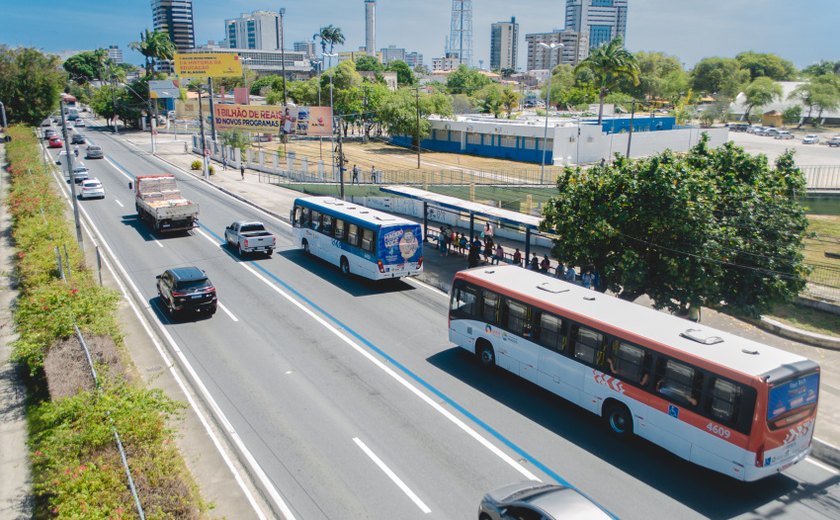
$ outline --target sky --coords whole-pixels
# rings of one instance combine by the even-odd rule
[[[840,26],[840,0],[629,0],[626,46],[631,51],[659,51],[678,57],[689,69],[705,56],[733,57],[742,51],[771,52],[791,61],[799,68],[824,60],[840,61],[840,48],[836,36]],[[40,48],[44,51],[86,50],[117,45],[124,50],[126,62],[141,64],[143,57],[127,48],[129,42],[139,40],[139,33],[152,26],[150,0],[86,0],[71,2],[0,0],[0,44]],[[336,50],[355,50],[364,44],[364,0],[288,0],[284,2],[259,0],[193,0],[197,43],[223,40],[225,20],[253,10],[276,10],[285,6],[286,48],[291,49],[294,41],[310,40],[320,27],[331,24],[342,29],[347,43]],[[450,24],[451,0],[377,0],[377,49],[393,45],[424,54],[424,64],[430,66],[432,57],[442,56]],[[489,66],[490,24],[515,17],[520,24],[519,58],[520,68],[525,64],[525,34],[563,28],[565,1],[561,0],[473,0],[474,66],[483,59],[485,68]]]

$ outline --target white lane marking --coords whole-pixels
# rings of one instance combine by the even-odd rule
[[[260,520],[268,520],[268,516],[260,509],[255,497],[248,488],[243,477],[236,468],[210,424],[208,419],[201,411],[190,390],[179,375],[174,364],[152,331],[147,319],[129,296],[129,291],[117,275],[109,260],[111,258],[130,286],[132,292],[138,300],[144,302],[143,307],[155,316],[154,311],[107,243],[103,241],[101,245],[105,248],[107,255],[103,255],[103,261],[119,285],[123,294],[178,385],[190,404],[243,493]],[[295,516],[248,449],[191,365],[172,336],[159,320],[155,320],[158,330],[176,354],[180,362],[219,422],[254,473],[268,492],[271,498],[287,520],[295,520]],[[86,232],[95,243],[97,236],[102,236],[91,220],[85,209],[80,208],[85,218],[82,222]],[[72,207],[66,187],[62,189],[68,204]]]
[[[163,248],[164,247],[162,243],[155,238],[153,238],[153,241],[161,248]]]
[[[357,436],[352,439],[358,447],[393,481],[418,507],[424,514],[429,514],[431,510],[393,471],[371,450]]]
[[[220,303],[222,302],[217,301],[217,306],[221,309],[229,316],[232,321],[237,322],[239,321],[225,306]]]
[[[446,299],[449,299],[448,293],[438,288],[412,277],[406,277],[405,281],[411,284],[416,285]]]
[[[832,467],[826,465],[818,461],[811,457],[808,457],[804,460],[834,475],[840,475],[840,471]]]
[[[114,168],[127,179],[132,182],[136,179],[132,176],[125,171],[119,166],[115,163],[109,158],[105,156],[104,160]]]
[[[122,203],[117,199],[113,199],[117,205],[121,206],[119,207],[124,207],[123,203]]]
[[[529,480],[542,481],[539,478],[471,427],[418,388],[413,385],[406,379],[368,350],[357,343],[332,324],[327,321],[305,305],[258,272],[246,262],[237,263],[268,286],[268,287],[305,313],[311,318],[392,378],[479,443]]]

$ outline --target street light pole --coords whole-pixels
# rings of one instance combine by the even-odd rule
[[[552,63],[553,51],[557,48],[562,48],[565,46],[561,43],[555,43],[547,44],[543,42],[538,42],[539,46],[546,48],[549,54],[549,64],[547,88],[545,106],[545,118],[542,155],[540,175],[540,184],[544,184],[544,174],[546,158],[548,119],[548,113],[550,102],[551,84],[553,68]]]
[[[636,100],[633,98],[631,108],[631,116],[629,126],[629,130],[627,147],[626,158],[630,159],[631,145],[634,127],[633,126],[635,110],[635,104]]]
[[[420,152],[420,119],[419,96],[419,87],[415,87],[416,101],[416,139],[417,165],[417,169],[420,169],[421,165]]]
[[[284,39],[285,28],[284,27],[284,20],[285,8],[280,8],[279,11],[280,19],[281,37],[281,41],[280,45],[281,49],[281,64],[283,80],[283,104],[285,108],[287,101],[287,92],[286,83],[287,79],[286,77],[285,62]]]
[[[60,108],[65,150],[68,164],[68,175],[70,183],[72,203],[73,207],[76,235],[77,241],[81,250],[84,251],[84,245],[82,237],[77,196],[76,195],[76,188],[75,175],[73,167],[73,156],[71,153],[68,137],[64,101],[60,101]]]

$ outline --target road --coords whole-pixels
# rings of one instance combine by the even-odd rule
[[[296,518],[472,518],[484,491],[531,475],[546,481],[568,481],[621,518],[840,518],[840,489],[837,472],[812,462],[801,464],[782,475],[753,484],[741,484],[683,461],[641,440],[619,443],[609,436],[598,418],[510,375],[483,372],[468,354],[447,342],[446,295],[413,281],[376,284],[342,277],[336,268],[306,257],[292,243],[288,225],[269,217],[105,133],[89,129],[86,133],[105,149],[107,160],[85,162],[108,191],[105,199],[79,202],[148,302],[282,500]],[[184,195],[201,205],[201,227],[189,234],[155,236],[136,217],[128,181],[135,175],[176,172]],[[167,267],[195,264],[206,270],[218,289],[221,310],[210,319],[172,323],[162,311],[156,299],[155,276]],[[263,220],[278,237],[275,257],[240,260],[223,245],[223,228],[235,219]]]

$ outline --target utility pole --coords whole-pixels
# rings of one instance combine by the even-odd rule
[[[112,96],[112,109],[113,115],[112,119],[114,130],[114,134],[118,135],[117,114],[116,110],[115,93],[116,88],[115,77],[112,69],[111,71]]]
[[[368,112],[368,90],[366,86],[364,87],[363,108],[363,143],[366,144],[368,143],[368,126],[367,122]]]
[[[286,83],[287,79],[286,77],[285,62],[284,39],[285,28],[284,27],[284,20],[285,8],[280,8],[279,11],[280,18],[281,38],[280,48],[281,52],[281,64],[283,80],[283,102],[284,108],[287,103],[287,90]]]
[[[631,108],[631,116],[629,126],[629,130],[627,148],[626,156],[629,160],[630,155],[633,132],[634,127],[633,126],[635,110],[635,104],[636,100],[633,98]]]
[[[419,87],[415,87],[416,101],[416,139],[417,165],[417,169],[420,169],[421,165],[420,152],[420,119],[419,96]]]
[[[78,201],[76,194],[76,186],[73,162],[73,156],[71,152],[68,137],[64,101],[60,101],[60,108],[65,149],[68,165],[68,176],[70,181],[71,195],[73,207],[76,236],[80,249],[84,252],[84,247],[81,230],[79,214]]]
[[[345,184],[344,179],[345,163],[346,161],[343,154],[343,145],[342,138],[341,125],[339,122],[338,133],[338,158],[340,177],[340,199],[345,200]]]
[[[205,179],[208,178],[209,174],[206,150],[207,152],[205,135],[204,126],[204,121],[201,96],[201,87],[199,84],[198,91],[199,117],[200,121],[201,146],[202,150],[203,170],[203,175]]]
[[[2,127],[5,128],[8,126],[6,117],[5,106],[1,101],[0,104],[0,115],[2,115]]]
[[[209,107],[211,119],[211,137],[214,142],[217,140],[215,125],[214,109],[213,92],[213,83],[212,78],[208,78],[209,102]]]

